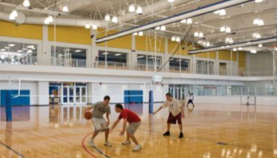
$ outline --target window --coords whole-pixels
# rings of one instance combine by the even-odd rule
[[[125,70],[127,63],[127,53],[118,52],[106,51],[100,50],[98,54],[98,66],[104,68],[116,69],[120,69],[124,68]]]
[[[170,67],[170,71],[173,72],[189,72],[189,59],[173,58],[171,58],[169,62]]]
[[[86,49],[77,48],[63,47],[56,47],[52,46],[51,49],[51,57],[52,65],[59,66],[77,67],[86,67]]]
[[[0,41],[0,64],[12,64],[31,65],[37,65],[37,49],[38,45],[32,44],[21,43],[11,42],[6,42]]]
[[[198,60],[197,63],[197,68],[196,66],[197,70],[197,74],[214,74],[214,62],[211,61],[207,62],[209,61],[204,61]]]
[[[153,71],[155,68],[155,63],[156,62],[156,70],[157,69],[159,69],[162,64],[162,57],[160,56],[156,56],[156,60],[157,61],[155,61],[155,57],[154,55],[150,55],[138,54],[137,57],[137,63],[138,63],[137,67],[139,67],[136,69],[141,70],[145,70],[143,71],[148,70]]]

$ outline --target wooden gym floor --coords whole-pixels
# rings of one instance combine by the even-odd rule
[[[0,158],[17,158],[21,157],[32,158],[88,158],[92,157],[97,158],[157,158],[229,158],[270,158],[277,157],[277,106],[255,106],[226,105],[206,105],[202,104],[197,106],[192,111],[186,110],[186,117],[184,121],[184,130],[185,138],[181,139],[178,138],[179,131],[177,126],[172,126],[171,137],[165,137],[162,136],[166,129],[166,121],[168,110],[164,110],[155,116],[148,115],[148,105],[129,105],[126,107],[139,114],[143,122],[136,135],[143,148],[140,152],[132,152],[133,144],[130,146],[122,146],[121,142],[126,138],[119,135],[122,125],[118,126],[114,132],[110,134],[110,141],[114,146],[110,148],[103,146],[104,136],[103,132],[95,139],[96,149],[89,146],[88,140],[93,129],[92,125],[90,121],[86,121],[83,117],[84,106],[72,106],[36,107],[13,107],[14,121],[9,123],[5,122],[5,113],[4,108],[0,108]],[[114,111],[114,105],[111,105],[112,113],[111,119],[113,123],[118,116]],[[161,105],[156,104],[155,109]]]

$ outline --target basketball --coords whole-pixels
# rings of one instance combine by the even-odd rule
[[[85,119],[90,120],[92,117],[92,112],[88,111],[87,110],[84,114]]]

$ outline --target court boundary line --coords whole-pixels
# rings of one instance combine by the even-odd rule
[[[86,147],[84,143],[85,139],[93,133],[90,133],[84,137],[82,141],[82,146],[85,151],[90,155],[95,158],[99,158],[97,157],[89,151]]]
[[[15,150],[11,147],[5,144],[0,141],[0,144],[13,152],[19,156],[23,158],[25,158],[25,156]]]

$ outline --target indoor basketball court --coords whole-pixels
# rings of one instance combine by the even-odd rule
[[[276,20],[277,0],[199,0],[195,1],[185,0],[0,0],[0,158],[178,158],[277,158],[277,60]]]

